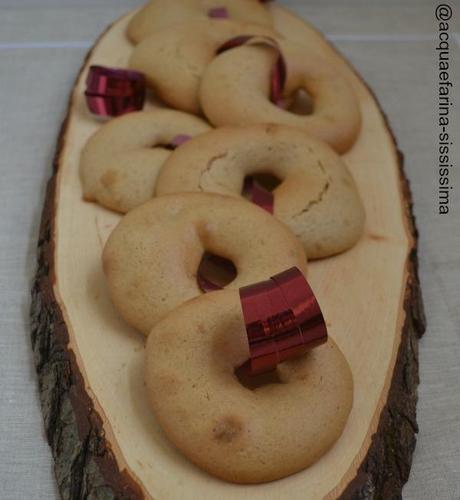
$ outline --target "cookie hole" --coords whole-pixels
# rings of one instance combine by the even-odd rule
[[[173,137],[169,143],[161,143],[153,145],[152,148],[154,148],[158,147],[173,151],[190,140],[192,139],[192,137],[186,134],[178,134]]]
[[[248,375],[246,370],[243,366],[236,369],[234,373],[241,385],[247,388],[247,389],[254,390],[267,385],[278,384],[283,384],[280,378],[278,370],[276,369],[272,371],[258,375],[252,376]]]
[[[305,90],[301,88],[294,92],[287,100],[287,104],[286,109],[290,112],[294,114],[304,116],[312,114],[314,109],[314,102],[312,96]]]
[[[271,192],[282,183],[282,180],[272,174],[268,173],[258,173],[248,176],[246,176],[244,180],[242,195],[247,198],[251,198],[251,194],[245,187],[251,184],[251,182],[255,182],[260,187],[264,189],[269,192]]]
[[[203,292],[213,291],[213,285],[215,289],[223,288],[232,282],[237,277],[237,270],[232,261],[223,257],[207,252],[206,251],[203,255],[197,271],[197,279],[198,285]]]
[[[171,143],[156,143],[150,146],[151,149],[161,148],[166,150],[173,151],[178,148]]]

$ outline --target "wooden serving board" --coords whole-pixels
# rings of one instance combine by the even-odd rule
[[[417,274],[416,239],[409,187],[402,170],[402,159],[385,118],[370,90],[337,52],[314,29],[280,7],[271,5],[277,28],[285,36],[305,44],[314,43],[351,82],[359,99],[363,117],[363,132],[352,150],[344,157],[356,181],[366,209],[367,222],[363,238],[349,253],[309,264],[309,278],[325,314],[331,336],[335,339],[351,365],[355,387],[354,405],[344,433],[334,447],[309,469],[281,480],[256,486],[244,486],[225,483],[196,468],[171,446],[159,428],[148,405],[142,377],[144,337],[126,325],[116,313],[108,297],[100,262],[102,246],[120,216],[83,200],[78,170],[81,149],[100,123],[87,112],[83,95],[85,78],[89,64],[124,67],[132,49],[124,33],[131,16],[124,17],[108,29],[89,54],[72,93],[67,116],[60,133],[52,178],[49,182],[40,233],[37,277],[33,288],[32,335],[47,435],[55,460],[56,474],[62,498],[136,498],[222,500],[252,499],[388,498],[397,496],[408,477],[417,428],[415,412],[418,377],[417,338],[424,332],[424,318]]]

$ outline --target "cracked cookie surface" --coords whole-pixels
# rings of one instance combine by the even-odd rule
[[[332,339],[325,344],[298,358],[281,363],[277,368],[278,382],[265,384],[252,390],[243,386],[233,372],[249,358],[247,336],[242,316],[238,293],[231,289],[208,294],[184,304],[167,316],[152,330],[147,341],[145,377],[149,398],[157,419],[173,444],[187,457],[203,469],[225,480],[241,483],[256,483],[278,479],[308,467],[329,449],[342,433],[352,405],[353,395],[352,374],[344,356]]]
[[[257,174],[270,174],[282,182],[273,190],[274,200],[274,215],[288,226],[303,244],[308,258],[320,258],[343,252],[355,244],[362,234],[364,219],[364,210],[355,183],[343,160],[326,144],[309,136],[300,129],[279,125],[257,125],[250,127],[221,127],[197,137],[173,153],[165,164],[157,179],[156,194],[161,195],[184,191],[214,192],[234,196],[241,196],[245,177]]]
[[[279,36],[274,36],[279,48],[268,45],[243,45],[221,53],[208,64],[201,80],[200,91],[200,103],[204,114],[215,127],[226,125],[239,126],[247,126],[255,124],[272,123],[300,128],[306,133],[327,143],[336,151],[341,154],[351,149],[359,137],[361,130],[361,109],[355,90],[344,76],[335,69],[333,61],[319,55],[314,46],[305,46],[291,42]],[[311,102],[308,112],[296,113],[281,104],[272,102],[270,95],[274,68],[281,52],[286,63],[286,80],[282,93],[282,101],[290,102],[300,90],[307,94]]]
[[[184,22],[197,21],[206,21],[210,16],[212,9],[225,9],[229,19],[241,22],[249,22],[264,26],[272,26],[273,22],[271,15],[264,5],[257,1],[249,0],[153,0],[143,7],[133,18],[128,27],[127,34],[134,43],[138,43],[153,34],[164,29],[174,30],[173,26]]]
[[[202,113],[199,98],[199,92],[202,77],[208,65],[216,56],[216,52],[220,46],[231,38],[249,33],[264,36],[276,36],[275,32],[268,27],[225,19],[207,19],[176,24],[173,29],[164,29],[152,34],[135,47],[131,55],[129,63],[130,67],[145,74],[148,83],[158,97],[173,108],[196,114]]]
[[[186,134],[192,137],[210,130],[210,126],[202,119],[182,112],[166,109],[158,109],[153,111],[133,112],[111,120],[100,127],[89,139],[82,152],[80,164],[80,173],[83,190],[83,197],[88,201],[96,201],[104,207],[118,212],[125,213],[152,198],[157,175],[172,151],[167,148],[176,135]]]
[[[261,281],[295,265],[305,274],[307,264],[302,245],[286,226],[258,207],[245,200],[212,193],[181,193],[155,198],[128,213],[110,235],[103,252],[103,265],[112,301],[126,322],[147,335],[151,329],[161,318],[184,302],[203,294],[197,282],[197,273],[203,254],[208,252],[231,260],[237,269],[237,276],[226,288],[237,290],[242,286]]]

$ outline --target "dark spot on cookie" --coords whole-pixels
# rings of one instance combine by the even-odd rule
[[[268,124],[265,126],[265,130],[266,134],[269,134],[276,133],[276,132],[279,128],[279,126],[275,124]]]
[[[100,179],[101,183],[105,188],[109,189],[117,182],[118,178],[116,172],[112,170],[108,170],[104,175],[102,175]]]
[[[157,383],[160,384],[165,392],[170,395],[175,395],[178,391],[181,386],[180,382],[175,376],[168,373],[162,373],[157,375]],[[167,351],[165,348],[165,353]]]
[[[323,251],[323,246],[319,243],[315,243],[313,246],[314,249],[317,254],[321,254]]]
[[[228,444],[234,442],[241,434],[243,430],[243,426],[241,421],[237,418],[233,416],[228,416],[220,419],[217,423],[212,430],[213,438],[219,442]]]

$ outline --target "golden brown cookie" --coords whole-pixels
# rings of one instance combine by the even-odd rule
[[[165,147],[178,135],[194,136],[210,130],[210,126],[203,120],[191,115],[176,111],[164,109],[160,110],[130,113],[107,122],[90,138],[82,152],[80,167],[84,199],[91,201],[96,201],[107,208],[124,213],[150,199],[153,195],[156,178],[160,169],[172,151]]]
[[[320,258],[343,252],[355,244],[362,234],[364,222],[364,210],[355,183],[344,162],[328,145],[309,136],[300,129],[279,125],[255,125],[248,127],[224,127],[213,130],[193,139],[172,154],[159,174],[155,188],[158,195],[182,192],[204,191],[236,196],[241,196],[245,177],[257,174],[271,174],[282,182],[274,189],[274,215],[288,226],[303,244],[308,258]]]
[[[138,43],[153,34],[166,28],[172,30],[172,26],[183,22],[194,21],[205,21],[212,15],[212,9],[225,9],[230,20],[253,23],[265,26],[272,26],[272,20],[271,15],[262,3],[257,0],[152,0],[141,9],[133,18],[128,27],[128,36],[134,43]]]
[[[257,483],[275,480],[304,469],[319,459],[334,443],[342,433],[352,406],[353,386],[351,371],[342,353],[331,339],[325,344],[312,350],[302,357],[282,363],[277,367],[278,383],[266,384],[252,390],[243,386],[233,372],[249,358],[248,342],[237,291],[226,290],[206,295],[186,303],[172,312],[153,328],[147,340],[145,377],[149,398],[156,417],[169,439],[187,458],[206,471],[225,480],[238,483]]]
[[[216,126],[228,125],[245,126],[258,123],[275,123],[299,127],[311,135],[328,143],[340,154],[351,148],[359,135],[361,123],[361,115],[358,101],[349,83],[334,69],[333,64],[323,57],[315,56],[314,49],[278,39],[278,43],[286,62],[287,70],[287,80],[283,95],[288,98],[300,89],[306,91],[313,101],[313,108],[310,114],[300,115],[280,107],[270,101],[271,76],[279,53],[269,46],[241,46],[224,52],[213,59],[208,66],[201,79],[200,96],[201,107],[209,120]]]
[[[199,89],[201,78],[207,66],[215,56],[217,49],[226,41],[239,35],[248,34],[274,36],[274,32],[269,28],[257,25],[226,20],[204,20],[184,23],[177,25],[172,29],[167,29],[156,32],[144,40],[134,48],[129,63],[130,67],[145,74],[149,85],[153,88],[155,94],[172,107],[177,109],[196,114],[200,112]]]
[[[209,193],[186,193],[155,198],[128,213],[121,221],[109,237],[103,252],[103,264],[110,295],[115,306],[126,321],[147,335],[151,329],[161,318],[184,302],[202,294],[197,282],[197,271],[204,253],[208,252],[231,260],[237,269],[237,276],[227,287],[234,289],[262,280],[294,266],[306,273],[306,258],[301,244],[287,227],[262,209],[245,200]]]

